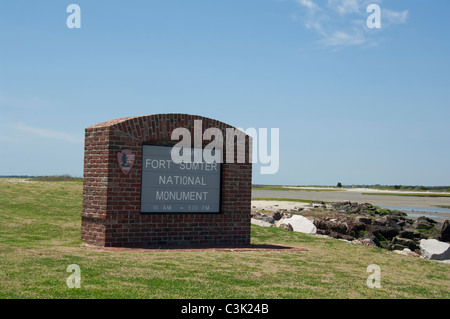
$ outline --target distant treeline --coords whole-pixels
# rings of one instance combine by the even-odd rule
[[[0,178],[25,178],[34,180],[39,181],[53,182],[60,181],[81,181],[84,179],[81,177],[73,177],[67,174],[63,174],[65,175],[42,176],[21,175],[0,175]]]
[[[38,176],[22,175],[0,175],[0,178],[34,178]]]
[[[409,185],[381,185],[375,184],[377,185],[356,185],[346,186],[344,187],[355,188],[369,188],[383,190],[402,190],[423,191],[450,192],[450,186],[423,186],[417,185],[413,186]]]

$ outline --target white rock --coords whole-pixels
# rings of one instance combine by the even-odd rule
[[[298,232],[310,234],[316,234],[317,230],[314,224],[309,220],[305,217],[300,215],[293,215],[292,217],[282,220],[283,221],[279,224],[291,224],[293,228],[293,231]]]
[[[251,218],[251,223],[259,226],[266,227],[271,227],[275,226],[273,224],[263,220],[259,219],[257,219]]]
[[[395,252],[402,255],[407,255],[412,252],[410,249],[406,248],[402,249],[404,250],[394,250],[394,252]]]
[[[420,242],[420,247],[421,253],[424,258],[435,260],[450,260],[450,244],[433,239],[422,239]]]

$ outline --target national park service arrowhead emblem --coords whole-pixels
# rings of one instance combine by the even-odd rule
[[[133,166],[135,159],[135,154],[129,149],[125,149],[117,153],[117,156],[118,162],[123,174],[128,174],[131,170]]]

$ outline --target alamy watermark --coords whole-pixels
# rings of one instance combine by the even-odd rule
[[[81,7],[77,4],[71,4],[66,7],[66,12],[71,14],[66,18],[66,24],[69,29],[77,29],[81,28]],[[368,17],[366,21],[367,27],[371,29],[376,28],[378,29],[381,28],[381,7],[377,4],[369,4],[366,9],[367,13],[372,13]]]
[[[381,269],[378,265],[374,264],[372,264],[367,267],[366,271],[367,273],[371,273],[369,276],[366,281],[367,287],[372,289],[375,288],[381,288]]]
[[[77,4],[71,4],[67,6],[66,11],[66,12],[71,13],[67,18],[66,20],[66,24],[69,29],[77,28],[77,29],[81,28],[81,9],[79,5]]]
[[[203,162],[210,163],[246,163],[246,135],[252,137],[252,146],[247,153],[248,157],[248,162],[262,164],[260,170],[260,174],[277,174],[279,167],[279,128],[270,128],[270,144],[268,138],[268,128],[251,128],[245,129],[226,128],[225,132],[215,127],[206,129],[203,133],[202,120],[194,120],[193,140],[189,129],[182,127],[172,130],[171,139],[180,141],[171,149],[171,158],[173,162],[177,164],[184,163],[199,163]],[[203,148],[202,146],[204,141],[211,141]],[[224,141],[225,143],[225,156],[223,156],[223,151]]]
[[[367,8],[367,12],[372,14],[368,17],[366,21],[367,27],[371,29],[376,28],[378,29],[381,28],[381,9],[379,5],[375,4],[370,4]]]
[[[80,267],[76,264],[72,264],[67,267],[66,272],[71,273],[73,273],[67,278],[66,283],[68,288],[81,288],[81,271]]]

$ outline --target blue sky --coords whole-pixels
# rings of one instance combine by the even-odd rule
[[[280,128],[280,169],[276,175],[261,175],[256,165],[253,177],[253,183],[304,185],[373,184],[450,185],[450,55],[449,22],[450,4],[448,0],[421,1],[417,0],[238,0],[61,1],[0,1],[0,7],[0,162],[0,175],[21,174],[39,175],[68,174],[82,177],[84,128],[94,124],[122,117],[161,113],[185,113],[203,115],[243,128]],[[81,29],[68,29],[66,7],[73,2],[81,7]],[[368,4],[378,4],[381,9],[381,29],[369,29],[366,24]]]

